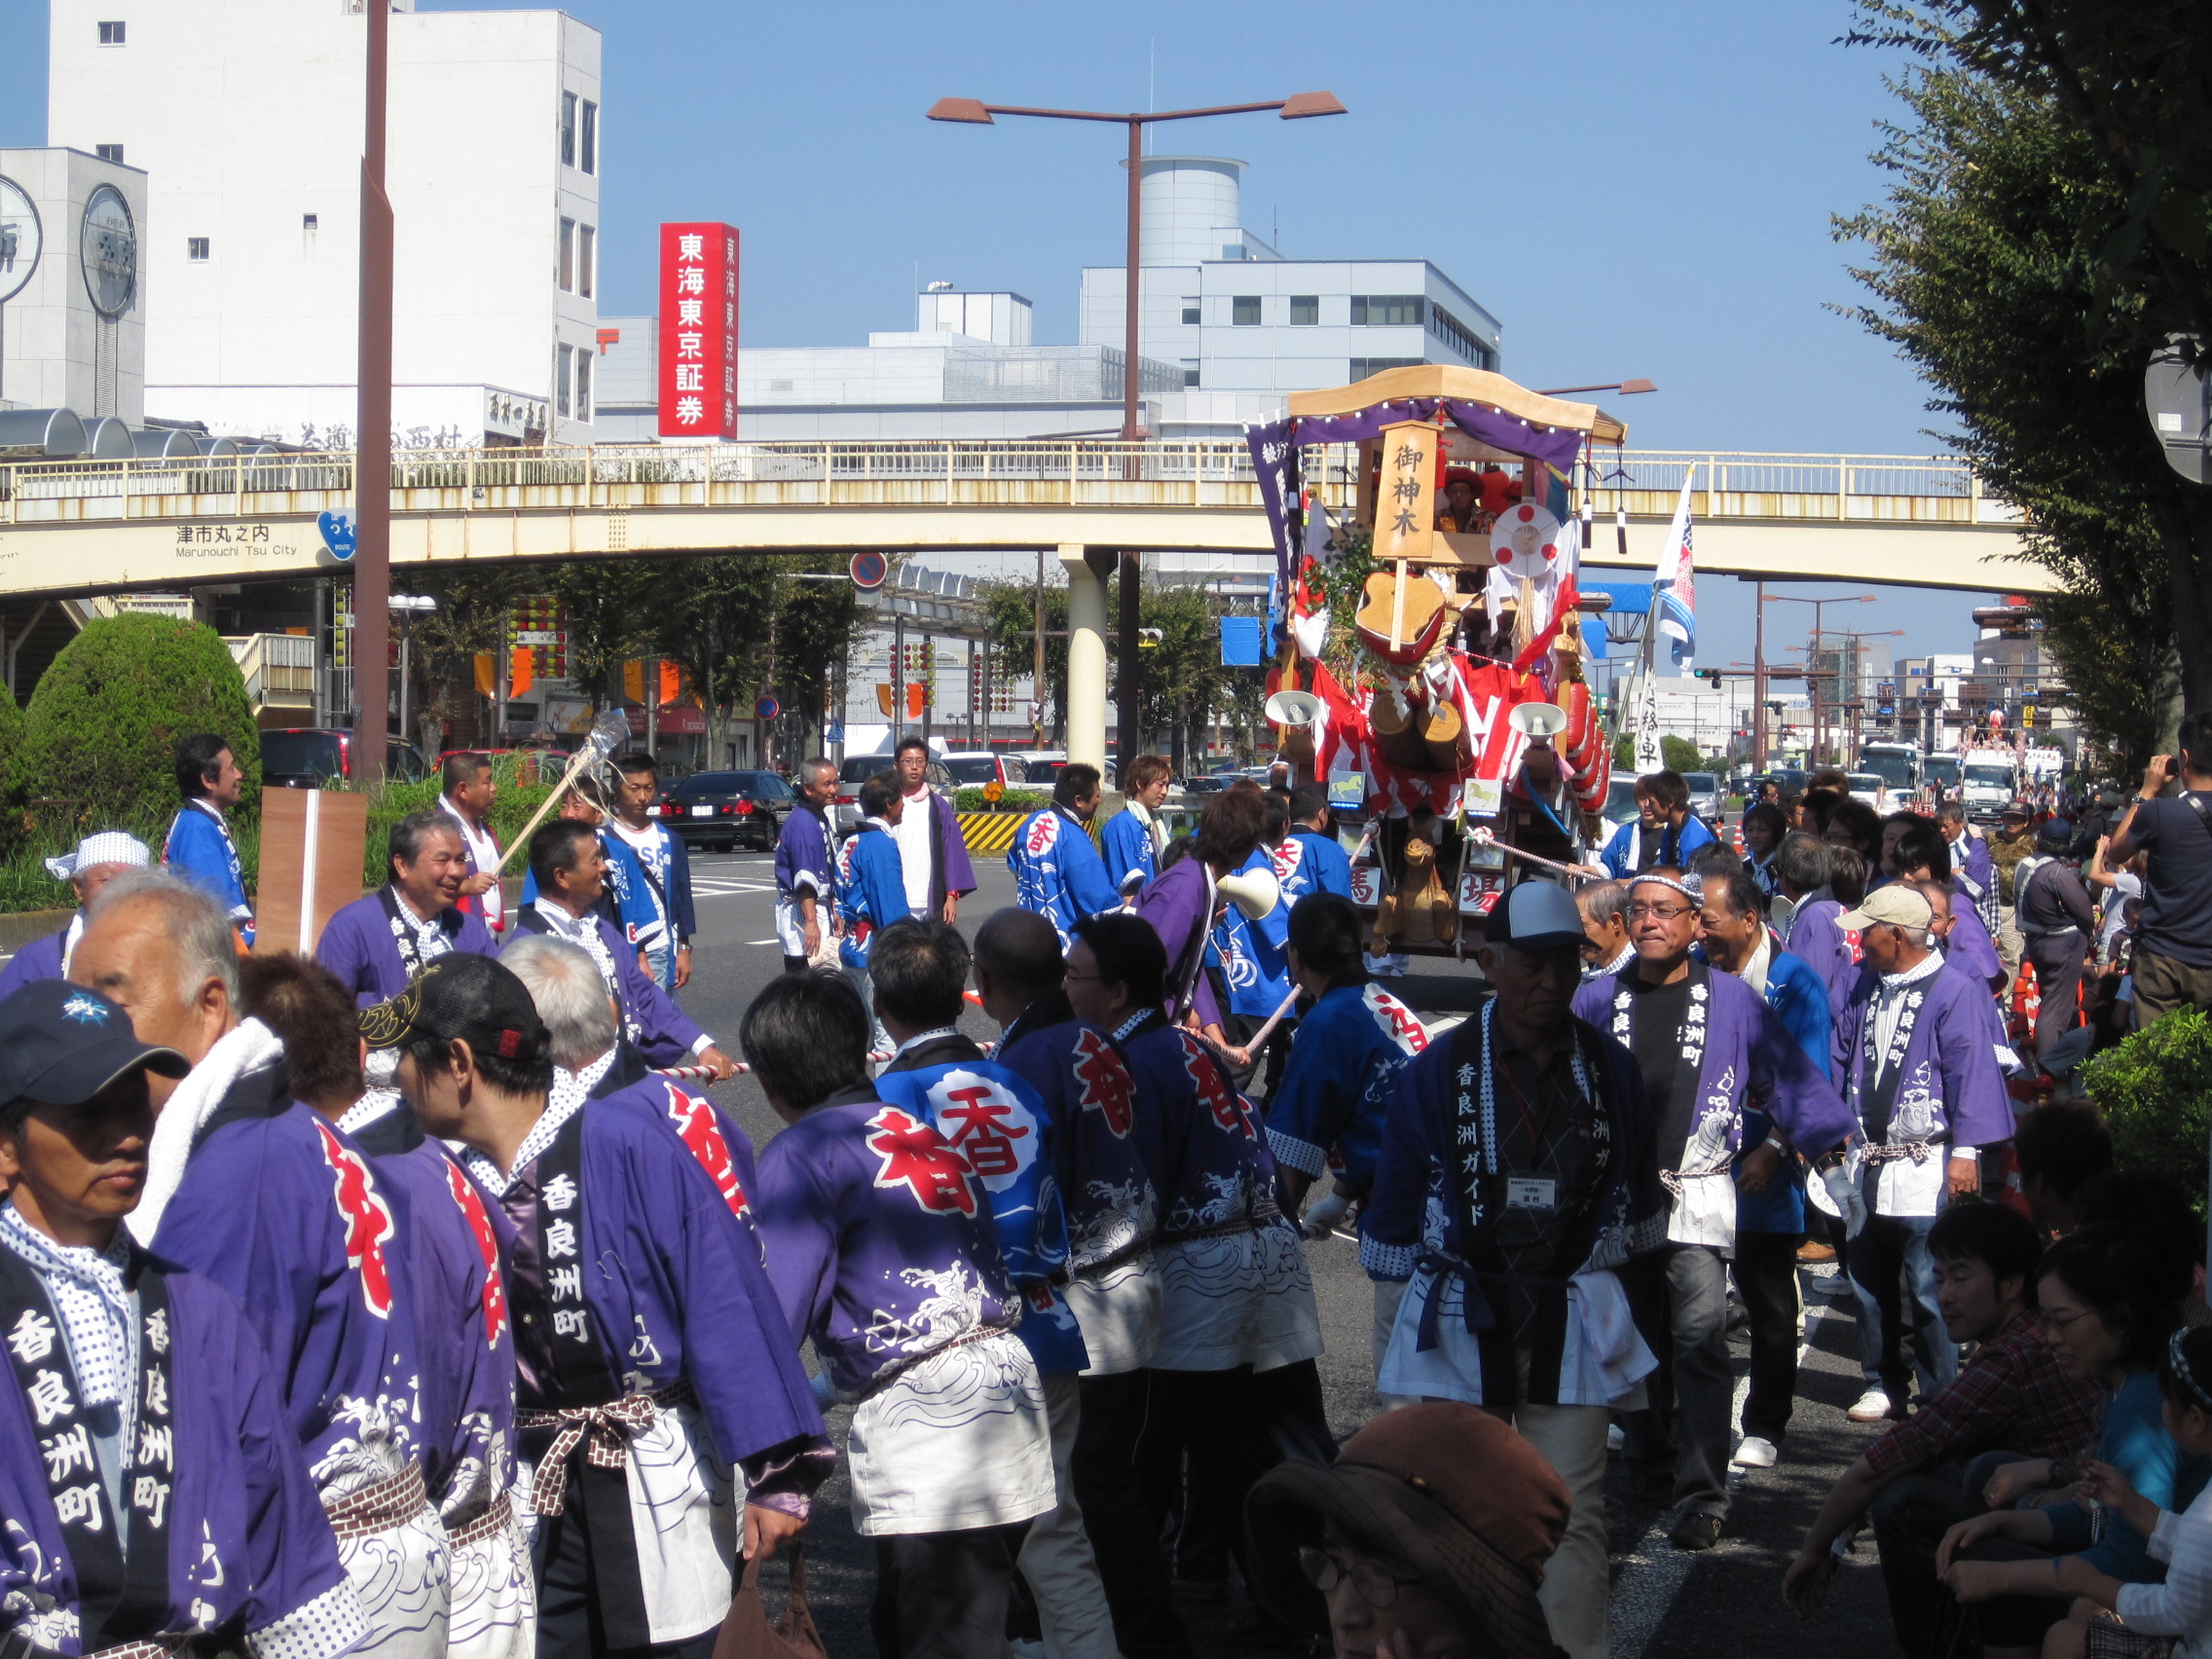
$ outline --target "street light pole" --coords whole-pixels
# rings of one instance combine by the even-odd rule
[[[1877,595],[1841,596],[1819,600],[1788,595],[1765,596],[1760,582],[1758,599],[1759,612],[1763,627],[1763,606],[1767,603],[1793,603],[1811,606],[1815,611],[1814,632],[1808,648],[1808,675],[1816,665],[1822,635],[1822,612],[1826,606],[1849,603],[1876,603]],[[1813,742],[1811,757],[1817,770],[1825,736],[1818,680],[1810,682],[1813,721]]]
[[[354,483],[355,552],[353,557],[354,674],[353,775],[361,788],[373,790],[382,782],[389,716],[388,634],[393,260],[393,213],[385,190],[387,56],[389,7],[386,0],[368,0],[363,9],[366,38],[365,118],[360,188],[360,263],[357,330],[357,421]]]
[[[1273,110],[1285,121],[1346,113],[1344,104],[1326,91],[1294,94],[1290,98],[1161,112],[1122,113],[992,105],[972,98],[940,97],[927,113],[928,120],[993,126],[997,115],[1125,124],[1126,129],[1126,204],[1122,441],[1134,445],[1146,435],[1140,423],[1142,133],[1146,126],[1163,122]],[[1119,705],[1117,748],[1120,765],[1124,767],[1140,749],[1142,663],[1138,642],[1140,561],[1135,549],[1123,549],[1117,562],[1121,585],[1118,659]],[[1136,477],[1139,461],[1133,451],[1124,459],[1128,477]]]

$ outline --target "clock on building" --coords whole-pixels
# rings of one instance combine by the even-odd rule
[[[81,259],[87,290],[94,310],[105,318],[118,318],[131,308],[135,295],[138,242],[133,219],[122,193],[111,185],[98,185],[87,200],[81,225]]]

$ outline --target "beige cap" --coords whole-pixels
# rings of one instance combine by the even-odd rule
[[[1929,900],[1913,886],[1900,881],[1888,884],[1870,893],[1857,908],[1842,912],[1836,919],[1839,927],[1851,930],[1862,930],[1871,924],[1880,923],[1925,930],[1933,925],[1933,910]]]

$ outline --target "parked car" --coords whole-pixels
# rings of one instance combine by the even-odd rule
[[[1614,829],[1637,820],[1639,816],[1633,779],[1614,777],[1609,781],[1606,798],[1601,813],[1604,823]]]
[[[1022,762],[1012,756],[989,751],[949,752],[939,759],[956,788],[985,787],[995,782],[1007,789],[1023,788],[1028,775]]]
[[[1888,781],[1882,775],[1871,773],[1847,773],[1846,778],[1851,797],[1864,801],[1882,811],[1887,811],[1890,805]]]
[[[319,789],[332,782],[351,779],[353,732],[347,728],[276,728],[260,732],[263,787]],[[416,783],[430,777],[431,771],[415,745],[395,738],[387,740],[385,777],[394,783]]]
[[[1710,772],[1690,772],[1682,775],[1690,793],[1690,812],[1711,827],[1718,827],[1721,808],[1720,781],[1717,775]]]
[[[771,770],[700,772],[680,780],[665,790],[654,811],[686,845],[727,853],[743,840],[764,851],[775,848],[782,819],[792,810],[797,797],[787,780]]]

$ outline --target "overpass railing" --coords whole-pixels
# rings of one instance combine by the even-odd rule
[[[749,442],[697,446],[623,445],[400,451],[392,458],[391,484],[396,512],[443,512],[773,506],[1257,508],[1260,493],[1241,440],[1132,442],[1047,440]],[[1965,463],[1946,459],[1600,450],[1594,505],[1599,513],[1666,518],[1686,476],[1698,517],[2008,523],[2014,517],[2007,505],[1984,496]],[[354,461],[350,453],[266,452],[178,460],[0,461],[0,524],[310,514],[351,504]],[[1309,452],[1308,475],[1337,506],[1350,498],[1352,452],[1341,447]]]

